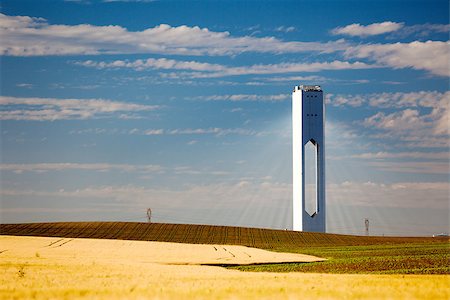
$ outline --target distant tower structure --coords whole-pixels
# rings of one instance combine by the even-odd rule
[[[325,195],[325,159],[324,134],[325,106],[322,88],[317,85],[301,85],[295,87],[292,96],[293,155],[293,230],[297,231],[326,232]]]
[[[147,211],[147,217],[148,223],[151,223],[151,218],[152,212],[151,208],[148,208]]]
[[[367,217],[364,222],[365,222],[365,230],[366,236],[369,236],[369,220]]]

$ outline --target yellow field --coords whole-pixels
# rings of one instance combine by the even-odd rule
[[[0,263],[1,267],[0,288],[0,295],[2,299],[36,298],[40,299],[57,298],[76,298],[82,296],[89,298],[146,298],[169,299],[270,299],[338,298],[445,299],[450,299],[450,275],[350,275],[291,273],[258,273],[229,270],[215,266],[204,266],[198,264],[243,264],[269,262],[312,261],[319,259],[312,256],[295,254],[275,253],[253,248],[238,246],[200,245],[117,240],[75,239],[32,237],[0,236]]]

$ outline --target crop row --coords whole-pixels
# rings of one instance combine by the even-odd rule
[[[152,223],[112,222],[62,222],[58,223],[0,224],[0,235],[18,235],[75,238],[94,238],[157,241],[200,244],[225,244],[242,245],[278,251],[287,251],[291,252],[296,249],[308,247],[344,246],[367,245],[382,245],[410,243],[432,243],[441,241],[444,239],[422,238],[388,237],[368,237],[306,232],[298,232],[279,230],[222,226]]]
[[[450,274],[450,247],[449,243],[444,242],[442,243],[415,244],[380,245],[367,247],[351,246],[320,247],[304,249],[304,253],[328,258],[328,260],[323,262],[284,264],[271,264],[231,267],[242,271],[269,272],[304,272],[327,273],[366,273],[389,274]]]

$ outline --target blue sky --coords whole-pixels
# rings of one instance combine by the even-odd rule
[[[0,24],[1,84],[0,102],[1,138],[1,222],[107,220],[146,221],[146,208],[152,207],[154,222],[192,223],[260,227],[284,229],[292,227],[292,191],[291,90],[298,84],[320,84],[326,95],[327,219],[328,232],[364,235],[364,219],[369,217],[371,235],[427,235],[449,231],[449,104],[449,6],[447,1],[96,1],[69,1],[2,1]]]

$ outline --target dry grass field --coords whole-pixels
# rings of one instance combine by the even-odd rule
[[[450,299],[449,248],[448,238],[398,238],[364,237],[231,227],[191,225],[130,223],[100,223],[89,223],[1,224],[0,229],[0,264],[2,275],[0,279],[0,299],[47,298],[77,298],[83,296],[90,299],[119,298],[141,299],[145,298],[164,299],[282,299],[330,298],[399,299]],[[392,274],[378,274],[387,267]],[[319,262],[316,256],[327,258],[325,262]],[[414,275],[400,273],[420,273]],[[402,261],[406,257],[407,265]],[[431,272],[437,275],[425,275]]]
[[[291,254],[275,253],[252,248],[236,246],[202,245],[116,240],[0,236],[1,251],[0,258],[2,273],[0,280],[0,298],[5,299],[33,298],[37,299],[86,297],[96,299],[116,298],[197,299],[272,299],[335,298],[447,299],[450,295],[449,275],[348,275],[305,273],[258,273],[229,270],[221,267],[200,265],[204,263],[249,263],[316,260],[314,257]]]

